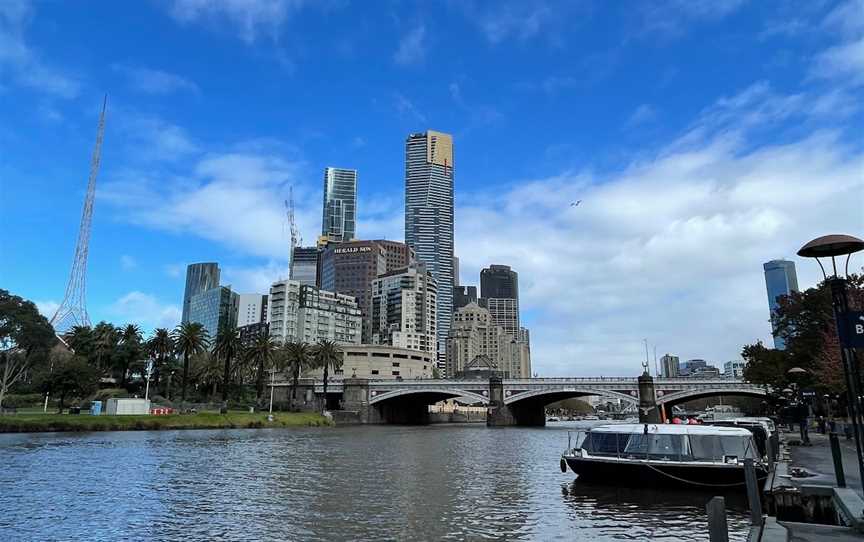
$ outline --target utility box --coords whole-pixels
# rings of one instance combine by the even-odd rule
[[[102,402],[100,401],[92,401],[91,403],[90,414],[93,415],[101,415],[102,409]]]
[[[149,415],[150,411],[150,400],[129,398],[113,398],[106,401],[105,415]]]

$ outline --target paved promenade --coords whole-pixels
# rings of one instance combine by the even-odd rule
[[[809,485],[819,485],[836,486],[836,480],[828,435],[810,432],[810,439],[813,446],[789,446],[792,466],[804,467],[807,471],[818,475],[813,477],[795,479],[796,482]],[[856,489],[859,493],[863,490],[856,458],[856,451],[854,441],[845,439],[841,434],[840,442],[847,487]],[[786,433],[786,437],[789,441],[796,433]]]

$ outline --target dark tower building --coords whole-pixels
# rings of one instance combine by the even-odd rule
[[[453,308],[454,312],[461,308],[466,306],[470,303],[477,303],[477,290],[476,286],[454,286],[454,293]]]
[[[190,303],[193,296],[218,287],[220,278],[220,271],[217,263],[213,262],[206,262],[187,265],[186,280],[182,311],[181,322],[185,323],[189,321],[190,307]]]
[[[519,296],[518,287],[518,274],[506,265],[497,265],[493,264],[488,268],[481,270],[480,279],[481,298],[506,298],[518,300]]]

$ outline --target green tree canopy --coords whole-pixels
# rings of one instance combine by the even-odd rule
[[[54,331],[45,317],[41,315],[33,303],[18,296],[10,294],[7,290],[0,289],[0,406],[2,406],[3,397],[11,386],[17,382],[39,361],[47,361],[50,350],[57,342]]]

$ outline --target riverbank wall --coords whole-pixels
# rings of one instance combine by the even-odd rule
[[[0,433],[51,432],[75,432],[147,430],[220,429],[243,428],[278,428],[326,426],[334,424],[331,420],[315,412],[278,412],[271,415],[264,413],[230,412],[226,414],[212,413],[204,413],[162,416],[146,415],[119,416],[63,415],[42,414],[38,415],[8,415],[0,416]]]

